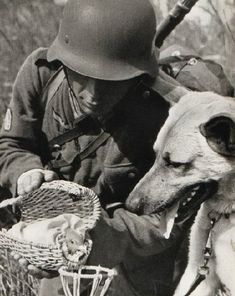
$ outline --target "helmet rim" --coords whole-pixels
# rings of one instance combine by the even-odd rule
[[[146,59],[142,65],[139,64],[135,65],[133,60],[133,64],[128,63],[124,60],[115,60],[111,58],[107,57],[101,57],[103,58],[92,56],[88,57],[88,56],[78,52],[76,54],[66,49],[57,36],[52,45],[48,49],[47,54],[47,58],[48,62],[52,62],[58,60],[65,66],[74,71],[82,75],[93,78],[103,80],[117,81],[126,80],[140,76],[146,74],[153,78],[157,76],[158,70],[157,54],[154,50],[151,56]]]

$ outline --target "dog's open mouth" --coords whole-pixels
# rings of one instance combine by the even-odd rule
[[[157,213],[161,213],[164,215],[165,219],[163,227],[163,234],[165,238],[169,238],[172,229],[175,222],[179,222],[189,217],[198,210],[201,204],[206,200],[213,196],[217,191],[218,187],[218,183],[212,180],[212,181],[197,183],[193,185],[188,186],[178,192],[176,196],[168,202],[163,205],[154,211]]]
[[[211,197],[217,192],[218,188],[218,184],[217,182],[213,180],[205,183],[198,183],[198,184],[187,187],[184,193],[181,197],[178,210],[177,213],[177,221],[183,220],[184,219],[192,213],[196,212],[199,208],[202,203]]]

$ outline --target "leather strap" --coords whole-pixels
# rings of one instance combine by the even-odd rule
[[[197,56],[193,55],[187,55],[183,56],[181,55],[177,56],[179,55],[173,55],[175,56],[170,56],[163,58],[160,59],[158,63],[160,67],[164,65],[173,63],[184,62],[184,61],[187,62],[192,59],[195,58],[197,60],[201,60],[201,58]]]
[[[75,126],[75,127],[55,137],[49,141],[49,148],[52,149],[53,149],[55,145],[60,146],[61,146],[67,142],[79,137],[85,133],[87,129],[88,130],[90,129],[91,123],[89,118],[85,116],[81,116],[79,122],[79,126]]]
[[[102,132],[96,139],[87,146],[84,150],[80,152],[79,156],[81,161],[86,158],[98,149],[101,145],[107,141],[107,140],[111,135],[105,132]]]
[[[205,281],[206,275],[204,275],[198,274],[197,277],[189,290],[184,296],[190,296],[190,295],[199,285],[204,279]]]
[[[65,74],[63,68],[64,67],[60,67],[54,75],[50,78],[46,87],[48,90],[47,95],[47,99],[45,109],[46,111],[47,106],[50,102],[51,100],[54,96],[65,78]]]
[[[209,231],[204,252],[204,263],[203,265],[199,267],[197,275],[189,290],[184,296],[190,296],[190,295],[199,285],[202,281],[206,279],[206,277],[209,273],[209,270],[208,263],[210,259],[212,253],[211,234],[213,228],[215,224],[220,218],[221,217],[220,215],[216,217],[210,217],[211,214],[213,214],[213,213],[209,213],[208,216],[210,219],[210,231]]]

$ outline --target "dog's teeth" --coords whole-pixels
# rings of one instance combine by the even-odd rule
[[[185,206],[186,204],[186,202],[183,202],[182,205]]]
[[[191,192],[191,195],[192,197],[195,196],[196,192],[195,190]]]
[[[188,202],[192,200],[192,198],[190,197],[188,198],[187,199]]]
[[[178,213],[176,213],[175,216],[175,218],[178,218]]]

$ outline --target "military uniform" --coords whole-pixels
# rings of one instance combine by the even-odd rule
[[[10,189],[13,195],[16,193],[16,185],[18,177],[23,173],[34,168],[49,168],[57,172],[60,178],[74,181],[92,189],[97,193],[104,208],[110,203],[119,202],[124,202],[130,192],[141,177],[146,173],[153,163],[154,155],[152,147],[158,132],[165,120],[171,103],[177,100],[186,90],[169,79],[167,83],[164,78],[140,80],[121,102],[116,105],[112,113],[104,118],[93,119],[81,113],[78,104],[70,94],[67,81],[63,76],[51,95],[50,86],[62,70],[59,62],[48,62],[46,58],[47,49],[38,49],[29,56],[19,72],[14,87],[13,94],[2,129],[0,140],[0,175],[1,185]],[[123,209],[117,209],[112,219],[104,215],[91,235],[94,242],[94,246],[88,264],[99,264],[110,267],[118,266],[120,276],[114,284],[124,287],[124,279],[134,295],[167,295],[171,289],[175,259],[181,238],[182,225],[176,227],[170,240],[165,240],[160,237],[158,216],[138,216]],[[116,289],[112,288],[110,294],[119,295]],[[53,280],[49,280],[46,285],[53,285]]]
[[[61,179],[71,180],[94,190],[98,196],[104,209],[110,204],[117,202],[124,202],[135,185],[151,166],[155,157],[152,147],[158,133],[168,115],[169,107],[188,91],[158,70],[158,51],[155,47],[156,25],[156,17],[153,7],[149,1],[137,0],[102,0],[69,0],[65,7],[58,34],[48,49],[39,49],[30,55],[20,70],[15,83],[11,102],[6,114],[0,138],[0,185],[10,189],[15,196],[17,180],[23,173],[35,168],[40,169],[46,168],[56,171]],[[159,217],[155,214],[139,216],[124,209],[117,209],[111,218],[104,212],[96,227],[91,232],[93,247],[87,264],[100,265],[117,268],[120,275],[114,278],[108,294],[115,296],[140,295],[144,296],[161,295],[172,295],[175,259],[188,223],[175,225],[170,239],[166,240],[161,237]],[[63,67],[72,70],[77,75],[75,80],[82,76],[98,84],[100,80],[116,82],[126,80],[139,81],[121,101],[115,105],[111,113],[99,118],[92,118],[82,113],[72,87],[68,87],[68,81],[64,74]],[[42,296],[53,296],[63,292],[58,286],[58,280],[43,280],[41,292]],[[102,97],[97,98],[102,104]]]

